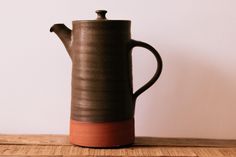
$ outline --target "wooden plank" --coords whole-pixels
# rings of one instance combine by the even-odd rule
[[[0,148],[0,153],[1,157],[3,155],[7,156],[11,155],[24,156],[24,155],[33,156],[39,155],[50,156],[54,155],[57,156],[107,156],[115,156],[113,157],[120,156],[153,156],[158,157],[162,156],[189,157],[194,157],[198,156],[194,154],[191,150],[191,149],[186,150],[184,147],[180,148],[171,148],[171,149],[160,147],[146,147],[148,148],[142,147],[125,148],[115,149],[99,149],[85,148],[74,146],[52,146],[32,145],[2,145]]]
[[[222,156],[232,157],[236,157],[236,149],[234,148],[218,148],[218,150],[224,155]]]
[[[148,137],[136,137],[134,146],[141,146],[145,147],[152,146],[167,146],[176,147],[174,146],[181,147],[185,147],[189,146],[194,147],[236,147],[236,140],[215,139],[207,139],[187,138],[168,138]],[[70,145],[68,135],[8,135],[0,134],[0,144],[4,144],[25,145],[57,145],[66,146]]]
[[[69,157],[76,156],[89,156],[93,157],[108,156],[113,157],[128,156],[132,157],[136,156],[137,157],[141,156],[158,157],[201,157],[235,157],[236,152],[236,148],[218,148],[196,147],[133,147],[129,148],[111,149],[99,149],[85,148],[74,146],[59,146],[53,145],[55,146],[32,145],[0,145],[0,156],[21,156],[19,157],[26,156],[45,156],[50,157],[55,156],[59,157],[65,156]]]
[[[164,156],[172,156],[177,157],[175,156],[188,157],[197,157],[197,154],[193,152],[191,148],[181,147],[162,147],[161,149],[162,151]],[[156,149],[155,147],[154,150]]]
[[[236,146],[233,140],[223,140],[201,139],[187,139],[165,138],[136,137],[136,142],[134,146],[128,148],[108,149],[101,149],[85,148],[72,145],[69,143],[68,136],[64,135],[0,135],[0,156],[9,156],[32,157],[73,157],[77,156],[88,157],[103,157],[101,156],[119,157],[123,156],[130,157],[138,157],[142,156],[155,157],[225,157],[236,157]]]
[[[164,157],[162,156],[169,157],[167,156],[174,157],[230,157],[235,157],[236,148],[217,148],[195,147],[140,147],[113,149],[98,149],[84,148],[73,146],[52,146],[32,145],[2,145],[0,148],[0,155],[3,156],[60,156],[66,156],[70,157],[75,156],[109,156],[113,157],[126,156],[137,156]]]
[[[58,145],[72,145],[69,143],[69,139],[67,135],[27,135],[21,134],[23,135],[18,135],[0,134],[0,144],[6,144],[23,145]]]
[[[196,148],[196,146],[193,150],[191,147],[192,152],[196,154],[197,156],[202,157],[220,157],[225,156],[216,148],[200,147]]]

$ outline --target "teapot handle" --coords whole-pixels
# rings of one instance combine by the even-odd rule
[[[130,50],[135,47],[137,46],[138,47],[142,47],[147,49],[150,50],[155,57],[157,62],[157,67],[156,71],[154,75],[149,81],[136,91],[133,95],[133,102],[135,102],[138,96],[150,87],[156,82],[160,75],[162,70],[162,60],[158,52],[150,45],[144,42],[140,41],[132,40],[132,38],[129,44],[129,46]]]

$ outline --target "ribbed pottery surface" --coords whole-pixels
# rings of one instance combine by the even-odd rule
[[[72,58],[73,62],[72,79],[72,96],[71,119],[80,121],[101,122],[117,121],[129,119],[133,117],[134,107],[132,103],[132,81],[131,54],[128,49],[127,45],[130,39],[130,22],[121,22],[117,21],[116,23],[108,22],[105,24],[102,22],[98,22],[93,24],[81,23],[77,23],[73,25],[73,54]]]

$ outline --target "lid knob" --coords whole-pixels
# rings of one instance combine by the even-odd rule
[[[105,16],[107,12],[106,10],[96,10],[97,16],[97,20],[105,20],[106,18],[106,16]]]

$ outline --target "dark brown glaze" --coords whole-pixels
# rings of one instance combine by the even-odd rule
[[[140,41],[131,40],[130,29],[131,22],[127,20],[107,20],[105,16],[106,11],[102,10],[97,10],[97,20],[89,20],[73,21],[73,27],[72,31],[63,24],[56,24],[51,27],[50,31],[56,33],[62,41],[66,48],[72,60],[72,88],[71,111],[71,120],[74,121],[88,123],[92,125],[112,123],[132,120],[134,116],[135,104],[137,97],[155,83],[155,81],[159,78],[162,68],[162,61],[160,56],[154,48],[148,44]],[[131,56],[132,48],[138,46],[146,48],[153,53],[157,61],[157,68],[153,77],[143,86],[133,94],[132,73],[132,58]]]
[[[71,47],[72,49],[71,40],[71,30],[63,24],[57,24],[53,25],[50,29],[50,32],[55,32],[61,40],[63,43],[70,57],[71,57]]]
[[[106,17],[105,16],[107,12],[106,10],[96,10],[97,16],[97,20],[106,20]]]
[[[127,50],[127,45],[130,40],[130,22],[121,22],[102,21],[98,22],[73,22],[73,46],[72,50],[73,55],[72,58],[73,62],[72,79],[72,98],[71,119],[81,121],[104,122],[126,120],[132,118],[133,114],[132,93],[132,79],[130,74],[131,70],[131,54]]]

